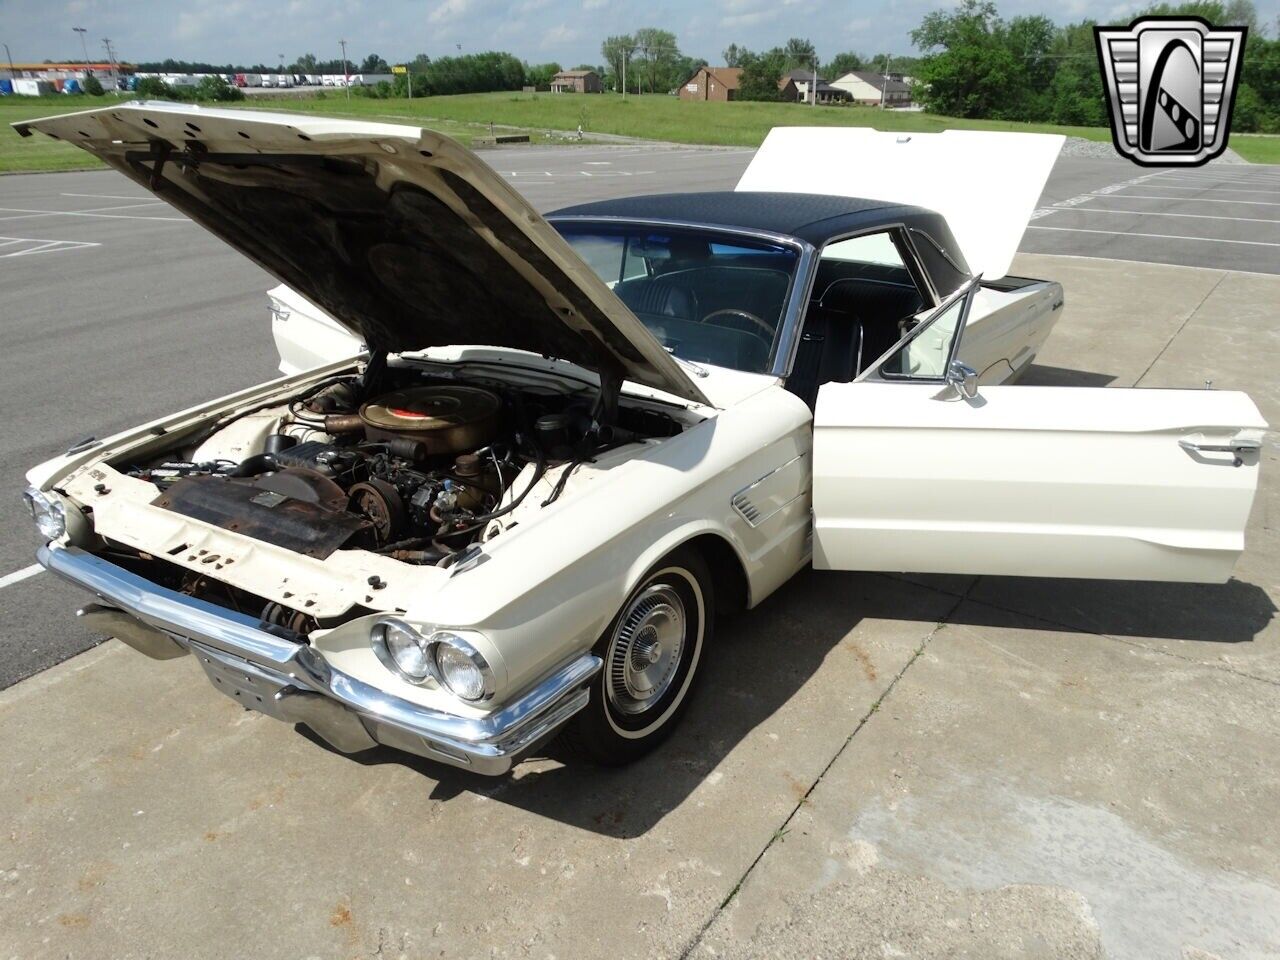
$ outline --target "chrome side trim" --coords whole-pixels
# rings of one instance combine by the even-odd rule
[[[277,637],[263,630],[255,619],[161,587],[79,548],[49,545],[39,548],[37,561],[60,577],[97,595],[104,603],[191,649],[212,652],[243,661],[252,673],[282,689],[296,690],[276,699],[271,708],[283,719],[306,724],[325,737],[325,726],[335,733],[334,745],[361,741],[347,722],[340,737],[333,710],[318,708],[311,698],[296,695],[308,692],[328,698],[363,726],[375,741],[487,774],[504,774],[521,754],[545,739],[589,701],[587,686],[603,663],[588,652],[566,663],[522,695],[485,716],[463,716],[404,700],[331,667],[314,648]]]
[[[750,492],[779,472],[795,464],[810,454],[806,451],[779,465],[735,493],[731,496],[731,505],[754,530],[799,498],[803,493],[789,499],[762,516],[760,509],[750,497]]]

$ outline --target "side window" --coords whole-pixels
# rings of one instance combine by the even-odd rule
[[[875,367],[873,373],[884,379],[940,380],[944,378],[960,342],[964,324],[977,284],[973,282],[910,332],[906,338]]]
[[[854,237],[829,244],[822,250],[822,259],[852,263],[861,263],[901,269],[906,275],[906,267],[897,248],[888,232],[884,232]],[[903,277],[910,283],[910,276]]]
[[[622,266],[621,280],[629,280],[647,276],[648,272],[648,266],[642,250],[637,250],[632,242],[632,238],[627,238],[626,245],[626,252]]]

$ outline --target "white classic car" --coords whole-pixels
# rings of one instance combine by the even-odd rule
[[[447,137],[413,127],[139,102],[16,125],[84,147],[278,276],[273,319],[286,377],[75,449],[29,472],[28,502],[46,540],[39,561],[96,596],[80,613],[86,625],[160,659],[193,653],[216,687],[252,709],[308,727],[342,752],[383,745],[493,775],[561,731],[587,756],[611,764],[638,757],[671,731],[708,653],[717,611],[755,606],[806,564],[825,569],[1222,581],[1231,575],[1255,492],[1263,420],[1246,395],[1228,392],[1015,386],[1063,304],[1058,284],[1004,277],[1061,140],[1027,135],[889,135],[866,131],[775,130],[734,192],[639,198],[577,207],[545,219],[487,166]]]

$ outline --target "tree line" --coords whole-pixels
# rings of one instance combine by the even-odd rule
[[[791,38],[783,45],[756,52],[732,42],[722,53],[723,65],[742,68],[738,97],[745,100],[778,100],[780,78],[792,69],[815,70],[828,81],[855,70],[908,75],[915,81],[914,98],[932,112],[959,117],[1102,126],[1109,122],[1091,19],[1059,26],[1042,14],[1002,19],[993,0],[963,0],[954,10],[928,12],[910,36],[921,56],[867,55],[845,50],[822,62],[809,38]],[[1249,27],[1232,127],[1236,131],[1280,132],[1280,41],[1259,21],[1253,0],[1191,0],[1177,3],[1161,2],[1141,13],[1200,16],[1217,26],[1244,25]],[[503,51],[433,58],[420,53],[407,64],[411,76],[396,75],[392,83],[356,89],[357,95],[376,96],[436,95],[546,87],[561,69],[560,63],[528,64]],[[629,33],[609,36],[601,44],[602,65],[580,64],[574,68],[596,70],[607,89],[637,93],[673,92],[708,61],[682,53],[674,31],[645,26]],[[262,64],[250,67],[167,60],[137,65],[144,72],[199,73],[279,72]],[[343,73],[342,59],[321,60],[309,52],[284,67],[284,72],[310,74]],[[389,63],[375,52],[346,64],[350,73],[389,73]]]
[[[1095,126],[1108,124],[1106,101],[1093,30],[1096,24],[1090,20],[1059,26],[1043,15],[1002,18],[991,0],[964,0],[955,10],[930,12],[911,35],[914,45],[925,53],[913,70],[916,100],[932,112],[951,116]],[[1140,12],[1145,15],[1196,15],[1216,26],[1249,26],[1232,124],[1234,132],[1280,132],[1280,40],[1271,38],[1259,20],[1252,0],[1196,0],[1182,3],[1159,3]]]

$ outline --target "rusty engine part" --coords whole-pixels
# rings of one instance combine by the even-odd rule
[[[406,533],[409,519],[405,505],[396,486],[386,481],[375,477],[366,481],[354,484],[348,491],[350,512],[364,517],[371,523],[375,546],[380,547],[397,540]]]
[[[347,512],[348,495],[335,481],[315,471],[291,467],[251,477],[191,476],[170,485],[152,502],[156,506],[319,559],[326,558],[358,533],[372,528],[371,520]]]
[[[369,440],[393,440],[407,437],[422,443],[426,455],[434,456],[473,451],[489,443],[498,429],[501,401],[497,394],[482,388],[457,385],[435,385],[400,390],[379,397],[363,405],[359,412]]]

